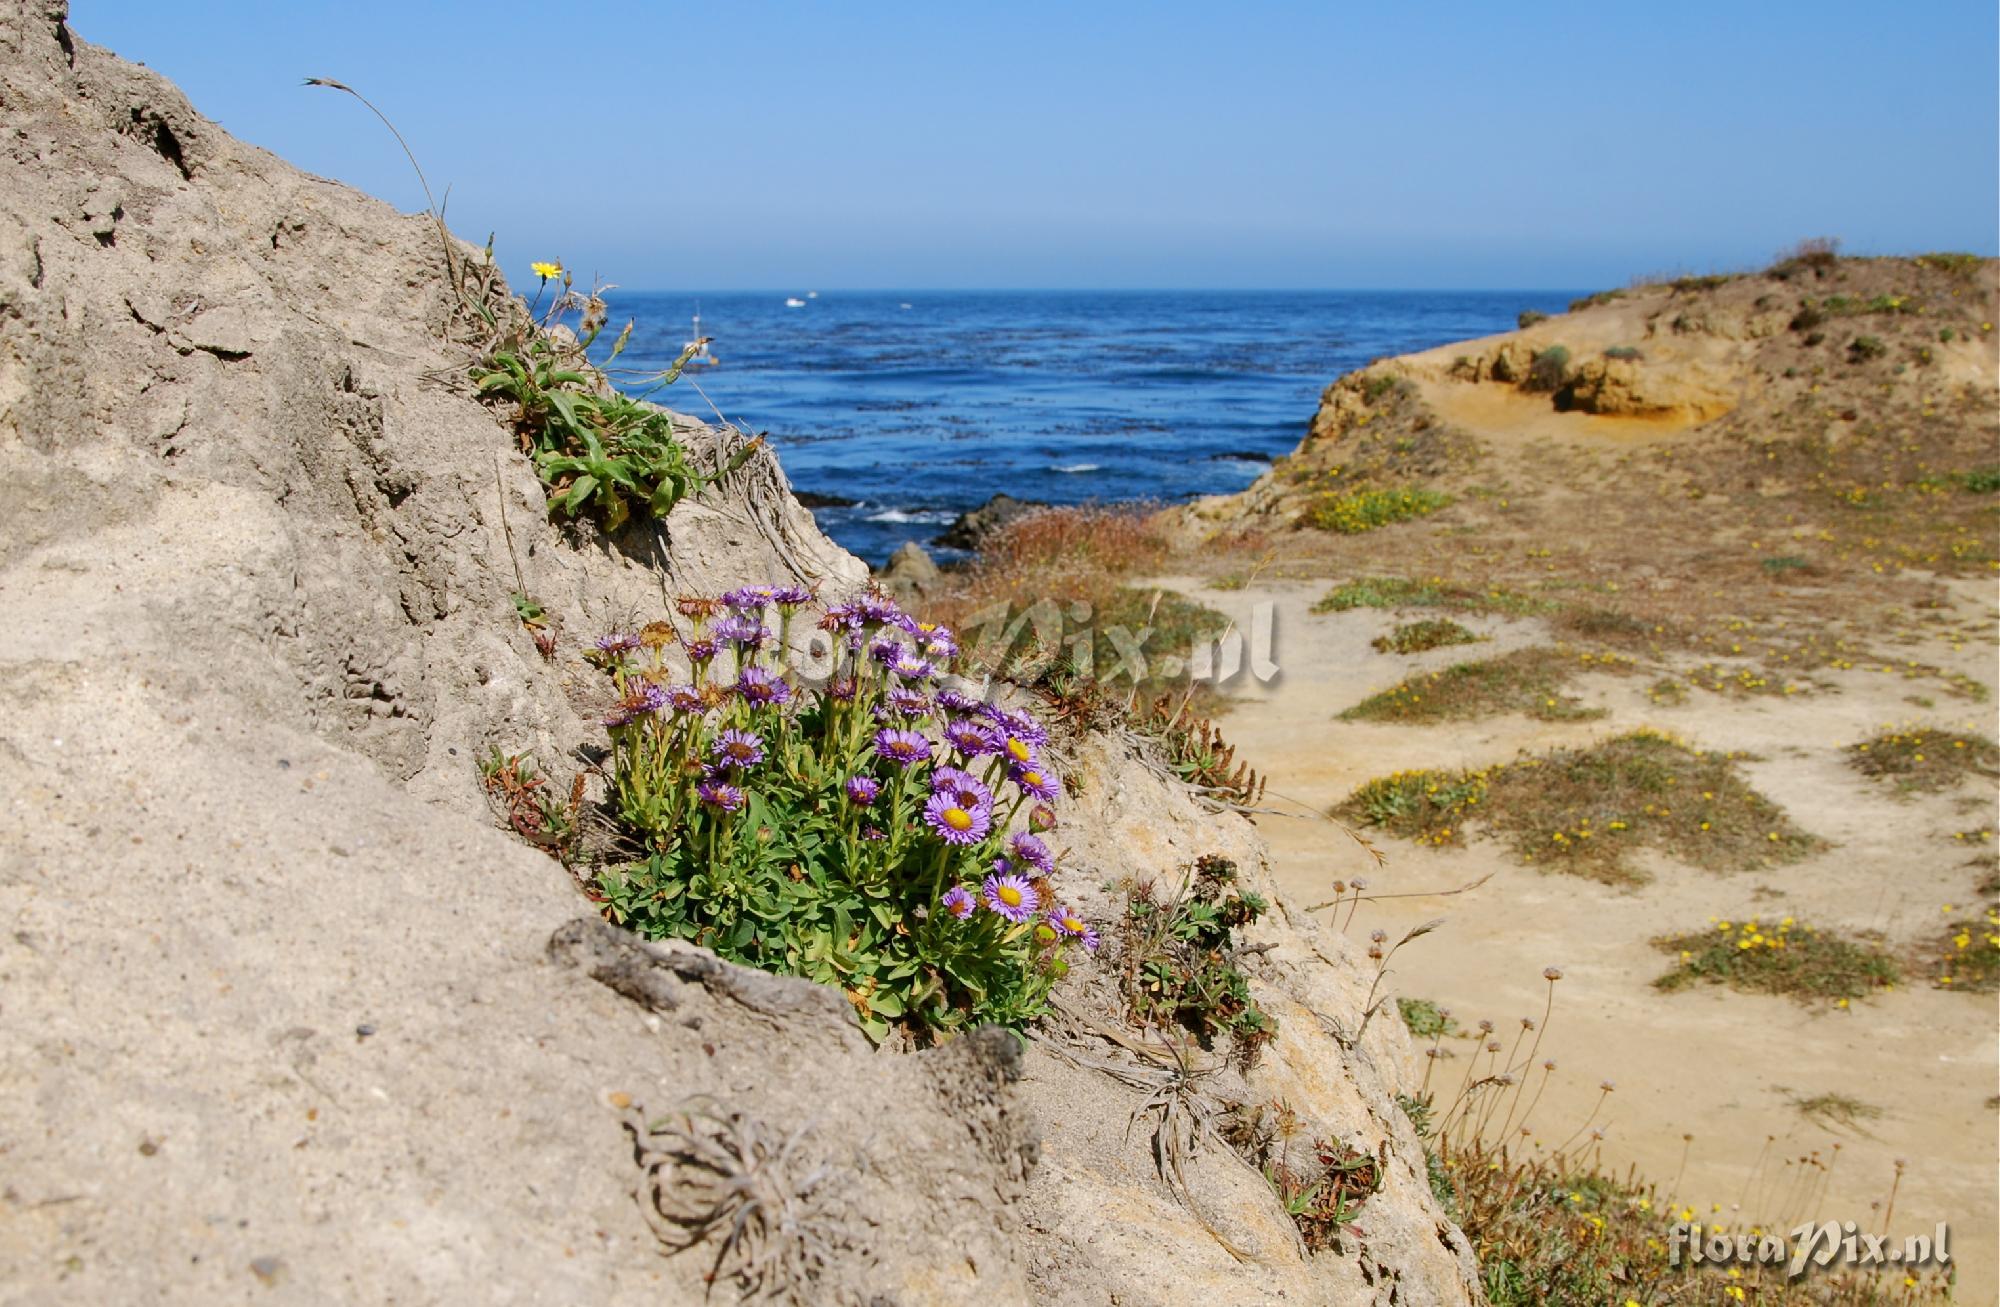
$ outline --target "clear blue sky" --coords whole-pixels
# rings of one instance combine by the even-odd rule
[[[2000,165],[1994,0],[1526,4],[1170,2],[848,3],[758,0],[570,5],[359,0],[211,3],[72,0],[78,34],[171,75],[209,117],[300,165],[414,209],[422,199],[395,145],[357,103],[299,85],[309,74],[344,79],[377,101],[408,136],[435,184],[450,182],[452,226],[475,241],[495,230],[504,264],[518,281],[530,259],[555,257],[630,288],[1051,287],[1597,287],[1651,272],[1756,266],[1802,235],[1835,234],[1850,252],[1995,251]]]

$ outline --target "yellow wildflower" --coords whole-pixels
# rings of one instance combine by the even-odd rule
[[[548,280],[560,277],[562,270],[561,265],[556,262],[549,262],[537,261],[530,264],[531,271],[542,280]]]

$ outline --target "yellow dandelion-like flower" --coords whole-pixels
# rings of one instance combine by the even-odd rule
[[[531,271],[539,278],[543,280],[559,278],[563,270],[558,262],[549,262],[537,261],[530,264]]]

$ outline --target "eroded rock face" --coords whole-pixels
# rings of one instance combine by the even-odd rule
[[[970,1038],[919,1056],[870,1051],[836,992],[726,966],[698,949],[645,945],[605,928],[559,866],[496,828],[475,765],[491,749],[528,753],[563,771],[601,733],[578,707],[581,640],[655,614],[673,593],[797,577],[836,593],[864,583],[867,569],[819,535],[768,458],[652,529],[610,542],[551,529],[541,486],[501,422],[466,395],[436,228],[230,139],[166,83],[70,34],[61,3],[0,2],[0,592],[0,910],[11,925],[0,939],[0,1277],[23,1302],[698,1302],[718,1245],[664,1258],[656,1186],[679,1174],[667,1122],[749,1138],[814,1239],[775,1286],[801,1302],[1174,1302],[1465,1301],[1471,1268],[1409,1169],[1415,1145],[1387,1102],[1400,1033],[1381,1023],[1344,1050],[1314,1015],[1354,1004],[1359,973],[1306,922],[1273,921],[1258,979],[1288,1031],[1240,1092],[1285,1094],[1315,1121],[1389,1151],[1389,1185],[1371,1204],[1365,1253],[1301,1259],[1262,1181],[1213,1150],[1196,1160],[1203,1211],[1254,1255],[1230,1259],[1162,1183],[1129,1119],[1134,1091],[1009,1036]],[[1163,876],[1205,851],[1260,859],[1247,823],[1205,813],[1128,753],[1100,741],[1076,759],[1094,787],[1071,831],[1092,874]],[[551,611],[559,643],[545,661],[509,603],[523,587]],[[726,1258],[716,1301],[738,1287]]]

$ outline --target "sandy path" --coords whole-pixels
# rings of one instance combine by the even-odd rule
[[[1915,720],[1992,732],[1992,709],[1939,696],[1933,710],[1911,706],[1903,679],[1862,671],[1839,673],[1840,693],[1739,701],[1697,693],[1678,708],[1651,704],[1639,679],[1590,678],[1576,684],[1582,698],[1611,711],[1606,720],[1547,724],[1516,716],[1435,727],[1338,722],[1336,712],[1414,671],[1548,640],[1537,621],[1461,617],[1493,642],[1407,657],[1379,654],[1368,643],[1397,620],[1380,611],[1310,614],[1326,584],[1280,584],[1223,593],[1172,577],[1162,581],[1248,624],[1256,604],[1275,604],[1277,678],[1268,686],[1239,675],[1225,733],[1269,779],[1273,805],[1321,812],[1370,777],[1403,768],[1502,762],[1520,749],[1596,739],[1644,724],[1668,729],[1702,747],[1753,750],[1749,779],[1833,847],[1796,866],[1719,876],[1655,860],[1653,883],[1634,891],[1516,866],[1489,840],[1441,851],[1381,840],[1389,863],[1379,870],[1331,825],[1310,817],[1260,817],[1281,885],[1300,903],[1329,899],[1333,880],[1364,875],[1372,892],[1446,889],[1494,873],[1476,892],[1365,904],[1349,931],[1400,930],[1442,914],[1449,925],[1397,956],[1393,989],[1440,1002],[1466,1026],[1488,1016],[1509,1040],[1521,1017],[1541,1015],[1545,965],[1565,968],[1541,1056],[1560,1064],[1533,1122],[1545,1145],[1557,1144],[1588,1116],[1606,1078],[1617,1084],[1601,1115],[1604,1162],[1621,1172],[1629,1162],[1666,1188],[1681,1166],[1684,1134],[1695,1135],[1676,1197],[1701,1212],[1742,1210],[1742,1220],[1802,1219],[1777,1192],[1794,1170],[1781,1164],[1761,1206],[1745,1189],[1769,1136],[1773,1159],[1840,1152],[1816,1216],[1868,1223],[1870,1205],[1887,1197],[1896,1157],[1909,1162],[1895,1205],[1899,1229],[1952,1223],[1962,1302],[1996,1298],[1996,1120],[1988,1099],[2000,1088],[2000,1011],[1992,997],[1936,991],[1920,980],[1842,1012],[1711,987],[1667,996],[1650,987],[1668,961],[1645,942],[1663,931],[1704,928],[1711,916],[1788,915],[1849,929],[1883,929],[1895,945],[1934,933],[1944,904],[1972,907],[1975,873],[1950,832],[1993,822],[1990,790],[1900,801],[1844,766],[1837,750],[1888,723]],[[1838,1132],[1801,1117],[1790,1100],[1831,1091],[1882,1108],[1881,1117]],[[1937,648],[1921,656],[1994,685],[1991,650]],[[1448,1099],[1466,1063],[1460,1059],[1439,1074]]]

